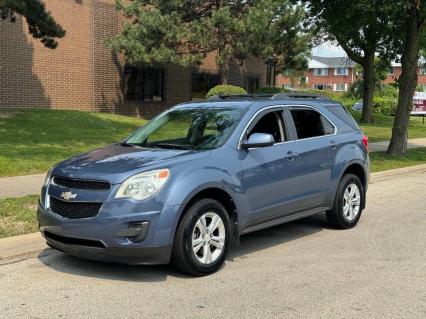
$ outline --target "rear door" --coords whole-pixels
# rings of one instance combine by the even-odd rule
[[[332,179],[331,172],[334,164],[338,146],[336,138],[337,129],[333,123],[315,108],[308,106],[294,106],[289,108],[286,114],[287,122],[294,128],[298,153],[298,157],[296,162],[298,175],[301,208],[311,208],[329,205]]]

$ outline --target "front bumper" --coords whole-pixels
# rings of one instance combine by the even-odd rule
[[[93,218],[72,220],[63,218],[46,209],[39,203],[37,214],[41,233],[45,238],[47,244],[53,248],[74,256],[94,260],[130,264],[166,264],[170,262],[178,206],[164,206],[160,211],[135,212],[133,202],[123,202],[110,205],[105,203],[98,216]],[[148,222],[149,227],[143,240],[135,243],[131,238],[119,236],[128,229],[131,224],[136,222]],[[127,204],[131,213],[125,214]]]

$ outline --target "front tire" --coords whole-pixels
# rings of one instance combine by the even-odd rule
[[[360,180],[356,175],[350,174],[345,174],[342,178],[339,184],[335,198],[334,208],[326,212],[328,223],[333,227],[343,229],[347,229],[355,227],[361,216],[365,198],[364,188]]]
[[[174,242],[172,256],[172,261],[176,268],[183,272],[193,276],[201,276],[210,274],[216,271],[223,265],[228,253],[231,241],[231,221],[227,212],[223,205],[217,201],[212,199],[201,199],[193,204],[185,213],[177,229]]]

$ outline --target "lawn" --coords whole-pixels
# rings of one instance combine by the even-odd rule
[[[369,138],[369,142],[374,142],[386,140],[390,140],[391,136],[394,117],[379,114],[375,114],[374,117],[375,122],[372,124],[360,124],[360,126],[363,131]],[[418,138],[426,138],[426,122],[424,125],[422,122],[422,117],[410,117],[409,134],[409,139]],[[358,122],[361,117],[361,112],[352,112],[353,115]]]
[[[14,111],[8,112],[0,111],[0,176],[8,176],[44,173],[52,164],[76,154],[121,140],[146,121],[137,118],[101,113],[90,113],[75,111],[51,110],[28,110],[26,111]]]
[[[409,149],[406,157],[387,156],[385,152],[378,152],[370,153],[370,155],[372,166],[372,172],[377,172],[382,171],[404,167],[418,165],[422,164],[426,164],[426,148],[418,148],[416,149]]]
[[[0,239],[2,238],[35,232],[38,230],[36,216],[36,214],[38,195],[25,196],[27,197],[4,199],[0,199]]]

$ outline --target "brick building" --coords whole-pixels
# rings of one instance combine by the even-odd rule
[[[66,31],[66,36],[59,40],[59,47],[54,50],[47,49],[30,35],[25,20],[19,17],[16,23],[0,22],[0,95],[0,108],[23,108],[28,107],[70,109],[111,112],[150,117],[175,104],[203,96],[207,90],[219,82],[218,72],[213,55],[208,56],[200,67],[186,68],[172,65],[164,67],[151,67],[143,69],[137,69],[125,65],[122,60],[104,46],[105,39],[118,33],[122,24],[122,17],[115,9],[114,0],[43,0],[47,8]],[[237,63],[230,65],[230,84],[241,86],[252,92],[261,86],[273,84],[273,73],[261,59],[248,59],[243,65]]]
[[[326,90],[338,92],[344,92],[348,90],[351,84],[355,82],[358,78],[362,77],[362,74],[357,74],[355,70],[355,63],[347,57],[319,57],[315,56],[308,62],[308,70],[301,75],[292,76],[284,70],[283,74],[278,75],[276,81],[276,86],[291,89],[303,89]],[[401,75],[402,69],[400,63],[393,62],[390,68],[384,83],[389,84],[395,83]],[[426,67],[419,65],[418,72],[418,85],[421,91],[426,92]],[[423,65],[424,61],[419,64]]]
[[[313,56],[308,64],[308,70],[302,75],[296,76],[292,76],[284,70],[283,74],[277,77],[276,85],[279,87],[293,89],[303,89],[326,90],[334,91],[338,92],[347,91],[352,83],[356,80],[355,63],[347,57],[321,57]]]
[[[402,71],[402,68],[400,63],[392,63],[392,65],[389,70],[387,77],[384,81],[387,84],[395,83],[401,75]],[[422,66],[419,66],[417,71],[418,77],[418,85],[419,89],[415,91],[419,91],[426,92],[426,67]],[[425,62],[421,62],[422,65]]]

